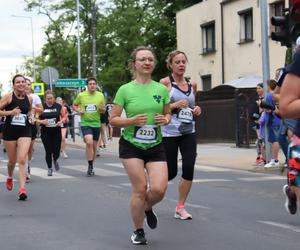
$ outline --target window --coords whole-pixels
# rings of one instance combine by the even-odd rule
[[[253,41],[253,17],[252,8],[250,9],[245,10],[238,12],[238,13],[240,17],[240,43],[244,43],[246,42]]]
[[[205,54],[213,52],[215,52],[215,23],[213,20],[212,22],[206,23],[201,25],[202,33],[202,53]]]
[[[211,81],[211,75],[203,75],[202,77],[201,75],[202,83],[202,89],[203,91],[207,91],[211,89],[212,86]]]
[[[275,16],[284,16],[285,3],[284,0],[280,0],[280,1],[275,2],[271,4],[270,5],[269,14],[270,12],[270,17]],[[270,33],[273,32],[280,32],[280,27],[271,25],[270,28]]]

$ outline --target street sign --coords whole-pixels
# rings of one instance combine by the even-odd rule
[[[57,80],[56,81],[56,85],[54,86],[59,87],[82,87],[86,85],[86,79],[59,79]]]
[[[34,93],[40,96],[43,96],[44,94],[44,83],[33,83],[31,84],[31,88],[32,88]]]
[[[41,77],[44,83],[50,85],[50,89],[52,90],[52,85],[55,84],[56,80],[59,78],[59,74],[58,72],[55,68],[51,67],[46,67],[46,68],[42,70],[41,75]]]

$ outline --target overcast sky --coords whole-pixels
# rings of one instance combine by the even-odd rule
[[[33,23],[34,44],[35,56],[40,53],[42,46],[45,42],[45,36],[42,28],[47,24],[47,18],[43,16],[33,13],[24,11],[25,5],[23,0],[0,0],[0,25],[1,29],[0,36],[0,83],[4,84],[6,90],[8,84],[10,84],[12,76],[16,73],[16,68],[20,68],[22,63],[24,62],[24,57],[32,57],[32,38],[30,18],[12,17],[12,15],[19,15],[32,17]]]

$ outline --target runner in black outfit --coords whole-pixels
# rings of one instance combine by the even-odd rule
[[[31,103],[32,99],[26,93],[26,82],[24,76],[19,74],[14,76],[12,81],[13,85],[13,91],[5,95],[0,101],[0,116],[5,116],[6,118],[3,130],[3,138],[5,147],[7,152],[8,160],[7,166],[8,170],[8,177],[6,183],[7,190],[13,190],[13,174],[16,162],[18,162],[19,170],[19,200],[27,200],[27,191],[25,187],[26,175],[26,161],[31,141],[31,124],[33,121],[33,116],[31,113]]]
[[[55,102],[54,94],[49,89],[45,95],[45,102],[44,107],[43,105],[44,110],[37,121],[37,123],[41,125],[41,138],[45,149],[46,155],[46,161],[48,168],[48,176],[52,176],[53,169],[52,168],[52,159],[53,161],[55,170],[58,171],[60,167],[57,161],[60,155],[61,143],[62,138],[61,137],[61,125],[65,122],[67,118],[67,114],[62,111],[62,106]]]

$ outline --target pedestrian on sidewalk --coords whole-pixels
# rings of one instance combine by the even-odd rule
[[[192,183],[194,175],[194,169],[197,152],[197,146],[195,132],[195,121],[194,117],[201,115],[201,108],[195,104],[195,95],[197,91],[197,83],[194,81],[184,77],[187,61],[187,57],[184,52],[176,50],[169,53],[167,60],[167,66],[171,72],[170,75],[160,80],[160,82],[168,88],[171,100],[170,106],[172,113],[172,121],[167,125],[162,127],[163,142],[166,152],[168,168],[168,179],[171,180],[177,176],[178,168],[178,151],[180,151],[182,158],[182,174],[179,183],[179,196],[175,210],[174,218],[185,220],[192,219],[192,215],[185,210],[185,203],[192,186]]]
[[[26,178],[26,168],[27,158],[30,146],[32,133],[31,128],[31,123],[33,123],[33,116],[31,107],[32,101],[31,97],[26,94],[26,81],[23,75],[18,74],[14,76],[12,81],[13,85],[13,91],[3,96],[3,97],[0,101],[0,116],[4,116],[6,117],[3,129],[3,135],[4,145],[7,152],[8,160],[7,166],[8,172],[8,176],[6,182],[6,186],[9,191],[13,189],[13,175],[16,163],[18,161],[19,173],[19,200],[27,200],[28,194],[25,186]]]
[[[48,176],[52,176],[53,171],[52,164],[52,160],[54,165],[55,170],[58,171],[60,168],[58,161],[60,154],[62,137],[61,133],[61,129],[62,125],[67,119],[67,114],[63,110],[61,105],[55,102],[55,98],[54,94],[51,90],[47,90],[45,94],[45,102],[43,106],[43,112],[39,116],[37,120],[37,124],[41,125],[41,138],[45,151],[45,157],[48,169]]]
[[[286,197],[285,207],[287,211],[291,214],[295,214],[297,211],[297,202],[300,202],[300,49],[298,48],[294,54],[292,63],[286,67],[286,75],[281,86],[279,102],[280,112],[281,116],[285,118],[296,118],[297,120],[296,126],[294,130],[288,150],[288,164],[287,181],[287,185],[284,185],[283,190]]]
[[[263,93],[263,85],[264,84],[260,83],[256,86],[257,97],[253,103],[252,104],[250,114],[250,118],[251,126],[255,131],[257,136],[256,145],[257,156],[255,162],[256,166],[257,165],[265,164],[265,158],[263,146],[264,146],[264,142],[262,137],[260,131],[261,124],[260,124],[259,120],[263,111],[262,112],[262,108],[260,108],[260,104],[261,102],[264,98]]]
[[[97,145],[99,139],[101,123],[100,118],[100,113],[105,113],[105,99],[103,93],[97,90],[97,79],[94,77],[89,77],[87,80],[87,90],[79,94],[76,98],[73,103],[73,110],[80,114],[81,118],[80,127],[81,125],[81,130],[86,146],[86,158],[88,162],[87,176],[94,176],[94,168],[93,164],[96,155]]]
[[[131,237],[132,244],[141,245],[147,244],[144,231],[143,222],[145,215],[147,224],[152,229],[156,229],[158,222],[157,217],[153,210],[153,206],[162,200],[167,188],[167,167],[165,154],[162,142],[160,126],[168,124],[171,118],[169,107],[169,97],[167,89],[162,85],[152,80],[151,75],[155,66],[155,56],[153,50],[148,47],[138,47],[132,52],[129,65],[132,71],[133,77],[132,81],[120,87],[116,94],[110,120],[112,126],[124,128],[122,135],[119,142],[119,155],[126,170],[132,185],[131,206],[131,213],[135,229]],[[125,109],[127,117],[120,116]]]
[[[272,79],[267,80],[268,92],[265,98],[263,103],[262,101],[260,107],[263,108],[264,112],[266,112],[266,124],[268,136],[268,142],[271,143],[271,151],[272,157],[270,161],[266,164],[265,163],[264,168],[272,168],[274,167],[279,168],[280,166],[279,159],[278,159],[280,147],[279,142],[279,132],[280,127],[281,119],[279,116],[279,110],[277,106],[276,107],[276,102],[273,98],[273,92],[276,87],[276,81]]]

